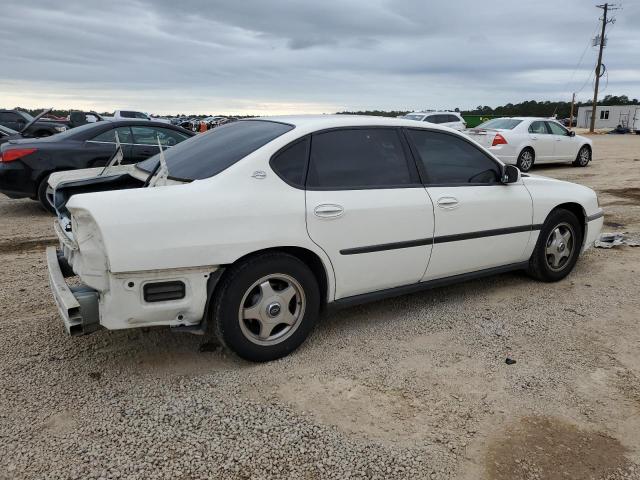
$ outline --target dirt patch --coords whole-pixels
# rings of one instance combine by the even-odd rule
[[[608,189],[601,190],[601,192],[615,196],[621,198],[631,200],[632,204],[640,204],[640,188],[634,187],[630,188]]]
[[[486,460],[487,477],[496,480],[528,479],[541,478],[550,480],[559,479],[586,479],[624,478],[634,470],[634,465],[629,462],[625,455],[627,451],[618,440],[598,431],[582,430],[573,425],[553,417],[525,417],[517,424],[511,427],[490,445]]]
[[[55,238],[48,238],[32,239],[16,238],[0,242],[0,250],[4,253],[16,253],[33,250],[42,250],[49,246],[58,244],[58,240]]]

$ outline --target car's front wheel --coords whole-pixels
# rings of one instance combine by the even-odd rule
[[[583,146],[579,151],[577,156],[573,163],[574,166],[585,167],[588,165],[591,159],[591,149],[587,146]]]
[[[556,209],[550,213],[542,227],[536,245],[529,262],[528,272],[536,279],[548,282],[559,281],[568,275],[574,268],[581,250],[583,237],[582,228],[575,214],[565,209]]]
[[[269,361],[285,356],[302,344],[312,330],[318,318],[320,307],[320,292],[317,280],[307,265],[297,258],[286,253],[274,252],[255,256],[230,267],[223,276],[214,295],[211,321],[214,333],[223,344],[242,358],[258,362]]]
[[[525,148],[519,155],[516,164],[518,168],[519,168],[521,172],[528,172],[534,164],[535,156],[534,151],[530,148]]]

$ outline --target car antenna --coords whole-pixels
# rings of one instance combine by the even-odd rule
[[[148,186],[152,187],[159,186],[160,182],[162,182],[161,185],[166,185],[166,181],[168,177],[169,172],[161,142],[160,141],[159,135],[156,135],[159,149],[159,162],[158,167],[155,172],[155,177],[151,180],[149,182]]]
[[[103,176],[112,166],[116,165],[120,165],[123,159],[123,152],[121,144],[119,140],[119,136],[117,131],[115,131],[116,149],[113,156],[107,164],[100,173],[99,176]]]

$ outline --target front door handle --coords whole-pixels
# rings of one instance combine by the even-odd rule
[[[336,218],[342,216],[344,212],[344,208],[340,205],[334,204],[322,204],[315,207],[314,211],[314,215],[321,218]]]
[[[536,135],[532,135],[530,138],[533,140],[537,140],[538,138]]]
[[[459,202],[457,198],[450,196],[443,196],[445,197],[440,197],[437,202],[438,207],[445,209],[451,209],[455,208],[459,206]]]

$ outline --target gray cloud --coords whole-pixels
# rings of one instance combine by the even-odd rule
[[[5,0],[0,21],[1,103],[5,106],[35,106],[50,105],[106,110],[131,106],[159,113],[175,113],[180,111],[229,112],[331,111],[337,109],[383,108],[461,108],[534,98],[566,99],[586,82],[595,60],[595,48],[587,47],[581,67],[573,71],[597,24],[599,10],[584,0],[522,2],[457,0],[430,3],[423,0],[326,0],[319,2],[277,0],[210,1],[136,0],[70,0],[54,5],[28,0]],[[604,61],[610,71],[605,93],[640,96],[640,57],[636,52],[639,39],[640,4],[628,2],[616,15],[618,21],[612,26]],[[588,82],[578,97],[587,100],[591,86]]]

